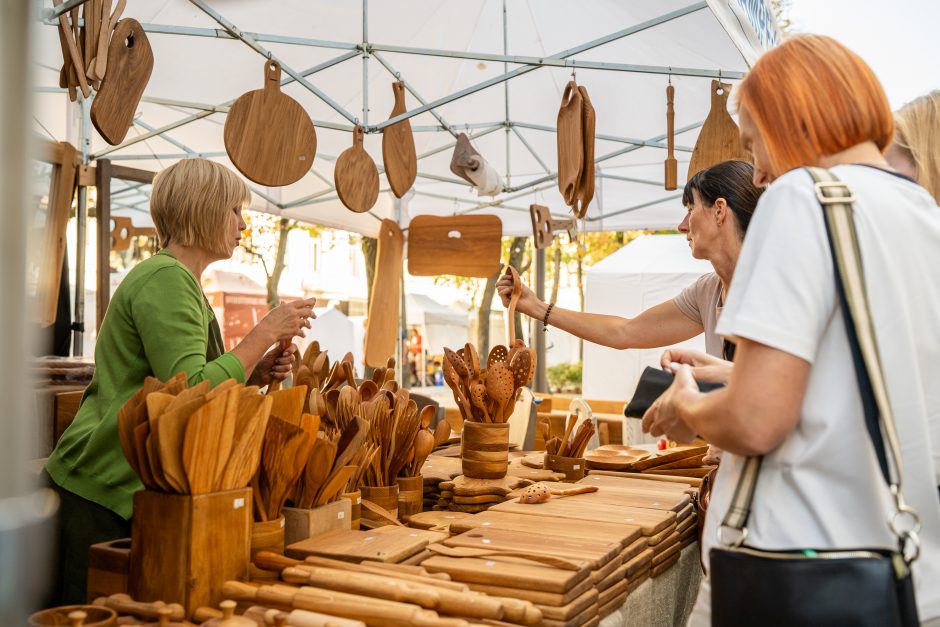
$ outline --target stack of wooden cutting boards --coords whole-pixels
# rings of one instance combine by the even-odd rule
[[[532,480],[511,475],[507,475],[501,479],[477,479],[460,475],[451,481],[447,481],[439,483],[440,491],[440,498],[437,504],[432,509],[438,511],[445,510],[468,513],[480,513],[511,498],[512,491],[533,484]]]
[[[440,504],[442,497],[441,483],[449,482],[461,474],[461,458],[446,457],[435,455],[430,455],[422,467],[421,472],[423,479],[423,511],[430,511]]]

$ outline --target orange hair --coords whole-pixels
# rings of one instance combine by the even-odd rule
[[[816,163],[822,157],[834,154],[866,141],[873,141],[882,152],[891,143],[894,131],[893,115],[882,86],[870,68],[860,57],[832,38],[819,35],[802,35],[793,37],[762,55],[738,87],[738,108],[747,110],[763,140],[768,153],[770,174],[777,176],[795,168]]]

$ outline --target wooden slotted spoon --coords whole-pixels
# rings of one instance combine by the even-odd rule
[[[491,400],[496,405],[496,410],[490,413],[495,417],[499,417],[502,421],[503,411],[507,403],[512,399],[514,392],[514,380],[512,372],[504,362],[497,362],[488,366],[486,377],[486,384],[485,389]]]
[[[479,382],[475,382],[471,384],[471,391],[470,395],[473,405],[482,411],[485,422],[494,422],[487,409],[487,403],[486,388],[484,384]]]
[[[492,364],[499,362],[506,362],[508,358],[508,350],[506,346],[500,345],[496,345],[491,350],[487,359],[487,368],[490,368]]]

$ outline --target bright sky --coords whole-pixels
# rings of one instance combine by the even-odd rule
[[[940,87],[940,0],[803,0],[792,0],[789,16],[793,23],[793,30],[828,35],[840,41],[858,54],[872,67],[884,86],[892,108],[896,109],[913,98]]]

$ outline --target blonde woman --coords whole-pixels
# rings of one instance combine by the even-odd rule
[[[908,103],[895,113],[895,139],[885,152],[885,158],[895,170],[912,178],[929,191],[936,202],[940,205],[940,90],[935,90]]]
[[[72,425],[65,431],[45,467],[61,500],[57,603],[84,603],[88,548],[91,544],[129,536],[134,494],[143,486],[123,456],[117,431],[117,413],[121,407],[149,375],[165,380],[185,371],[190,385],[207,379],[213,386],[229,378],[259,386],[288,377],[297,347],[284,350],[274,344],[288,341],[310,327],[315,299],[295,301],[275,308],[232,351],[224,352],[219,325],[201,289],[201,275],[210,263],[231,257],[246,226],[240,212],[250,201],[250,192],[242,180],[224,166],[202,159],[185,159],[160,172],[153,181],[150,209],[163,249],[131,270],[114,294],[99,332],[95,352],[96,370]]]

